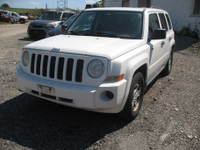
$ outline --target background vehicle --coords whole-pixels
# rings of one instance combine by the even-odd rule
[[[49,31],[47,37],[58,35],[63,33],[67,27],[69,27],[74,20],[75,20],[78,15],[77,13],[76,15],[74,15],[69,18],[63,23],[60,24],[55,28]]]
[[[20,22],[22,24],[27,22],[28,21],[28,17],[26,16],[22,16],[15,12],[8,11],[4,10],[0,10],[0,13],[3,13],[10,17],[12,17],[14,20],[14,22]]]
[[[70,17],[75,14],[75,12],[69,11],[60,11],[52,10],[50,11],[45,11],[38,19],[31,22],[30,23],[28,27],[27,33],[28,33],[30,38],[33,39],[41,39],[46,37],[48,32],[49,31],[53,29],[58,26],[61,22],[66,20]]]
[[[4,22],[13,23],[15,22],[13,18],[14,17],[9,16],[6,14],[0,12],[0,22]]]

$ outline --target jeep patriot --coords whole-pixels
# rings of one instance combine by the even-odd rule
[[[141,107],[145,88],[150,84],[152,80],[162,72],[164,75],[168,75],[171,71],[173,56],[173,49],[175,45],[174,33],[171,21],[167,12],[159,9],[145,8],[91,8],[83,11],[70,26],[66,29],[65,34],[60,35],[41,40],[30,44],[24,47],[22,51],[21,65],[17,67],[18,82],[20,90],[40,98],[64,105],[87,110],[106,113],[117,113],[125,119],[132,120],[137,116]]]

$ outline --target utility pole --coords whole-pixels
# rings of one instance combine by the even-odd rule
[[[57,9],[59,10],[60,9],[64,10],[68,9],[68,0],[57,0]]]

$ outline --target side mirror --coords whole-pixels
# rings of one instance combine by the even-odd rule
[[[68,25],[63,25],[62,23],[61,28],[61,33],[64,33],[68,27]]]
[[[60,21],[64,22],[68,19],[66,18],[62,18],[62,20]]]
[[[154,30],[154,32],[150,38],[151,39],[165,39],[166,37],[166,30],[164,29],[157,29],[159,30]]]

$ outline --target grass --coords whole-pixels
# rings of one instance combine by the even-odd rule
[[[6,8],[6,10],[11,11],[13,11],[19,13],[24,13],[33,14],[39,16],[41,15],[44,10],[45,12],[45,9],[31,9],[17,8]],[[0,8],[0,9],[4,9],[5,8]]]
[[[0,22],[0,25],[5,25],[10,23],[4,22]]]
[[[33,14],[39,16],[43,13],[41,12],[43,12],[47,9],[36,9],[38,8],[34,9],[20,8],[7,8],[4,10],[13,11],[19,13],[24,13],[22,14],[27,13],[32,15]],[[69,9],[71,10],[77,12],[75,13],[79,13],[82,11],[80,10]],[[0,6],[0,9],[4,9],[5,8],[1,8]]]

